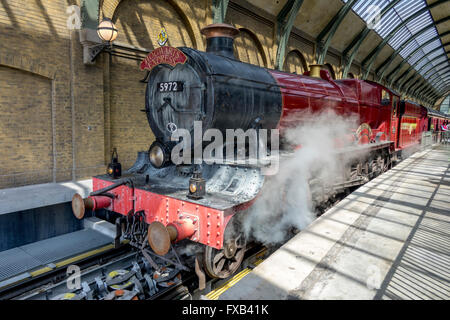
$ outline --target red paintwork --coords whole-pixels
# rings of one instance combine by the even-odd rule
[[[431,128],[429,129],[436,131],[442,131],[442,127],[440,126],[447,124],[448,122],[449,121],[445,119],[440,117],[430,116],[431,118]]]
[[[425,108],[410,103],[406,104],[404,113],[400,112],[398,103],[400,97],[389,89],[377,83],[355,79],[332,80],[327,71],[321,70],[321,79],[302,75],[291,74],[273,70],[268,70],[280,86],[282,97],[282,113],[278,126],[282,135],[284,130],[311,120],[311,114],[331,110],[344,117],[355,114],[359,115],[359,127],[353,128],[346,136],[336,138],[336,146],[342,147],[350,143],[368,144],[373,142],[394,141],[386,144],[391,152],[398,148],[417,143],[423,130],[428,130],[428,121]],[[140,189],[132,189],[127,186],[121,186],[111,191],[116,197],[107,208],[126,216],[130,212],[145,211],[146,223],[158,221],[166,225],[171,224],[178,228],[179,240],[186,238],[220,250],[223,246],[223,236],[225,228],[234,213],[247,209],[253,204],[254,200],[238,205],[228,211],[219,210]],[[112,182],[95,177],[93,177],[93,190],[96,191],[112,184]],[[433,119],[434,129],[441,125],[439,119]],[[387,99],[382,103],[382,95]],[[149,63],[155,62],[149,58]]]
[[[91,198],[93,202],[93,206],[92,210],[96,210],[109,207],[111,205],[112,199],[108,197],[104,196],[91,196],[88,198]]]
[[[445,131],[442,128],[443,125],[448,125],[449,121],[449,120],[439,116],[431,115],[429,116],[430,120],[430,126],[429,130],[434,132],[437,133],[437,138],[436,136],[437,141],[439,141],[441,137],[441,132]]]
[[[268,70],[280,85],[283,106],[282,115],[278,126],[282,134],[285,129],[310,120],[311,113],[332,110],[343,117],[358,113],[360,120],[360,126],[355,128],[345,136],[336,139],[336,145],[340,147],[356,141],[361,144],[385,141],[390,137],[391,105],[381,105],[382,89],[390,93],[391,103],[394,96],[392,92],[380,85],[375,83],[353,79],[333,81],[325,70],[321,72],[322,79],[286,73],[272,70]],[[252,201],[238,205],[228,212],[223,211],[139,189],[133,190],[127,186],[121,186],[109,192],[117,195],[108,209],[126,216],[129,212],[145,210],[146,223],[158,221],[165,225],[174,224],[181,219],[191,219],[195,228],[194,232],[190,237],[191,230],[178,230],[191,240],[220,249],[223,245],[223,234],[226,226],[234,213],[244,210],[251,206]],[[112,184],[110,181],[93,178],[93,190],[96,191]],[[133,209],[133,198],[135,202]]]
[[[145,59],[141,62],[140,67],[141,70],[147,70],[151,71],[154,67],[160,64],[166,64],[170,65],[174,67],[178,64],[184,64],[187,60],[186,55],[180,50],[174,47],[164,46],[151,51]]]
[[[417,137],[417,128],[419,120],[421,115],[420,110],[420,106],[413,104],[409,102],[405,101],[404,104],[404,112],[401,113],[400,118],[400,125],[398,128],[399,135],[397,148],[402,149],[416,143],[418,138]]]
[[[422,135],[422,133],[428,129],[428,125],[427,112],[425,107],[416,104],[409,101],[404,101],[404,108],[399,107],[395,117],[396,128],[395,135],[391,136],[394,140],[396,149],[400,150],[411,147],[420,143]]]
[[[194,234],[187,239],[220,249],[223,245],[223,233],[227,224],[233,215],[227,212],[203,206],[150,192],[142,189],[134,189],[135,209],[136,212],[141,210],[145,210],[146,222],[149,224],[157,220],[165,225],[181,219],[190,219],[194,222],[195,230]],[[115,194],[116,197],[106,209],[119,213],[126,216],[133,210],[133,204],[132,189],[127,186],[121,186],[108,192]],[[95,177],[93,179],[93,190],[95,191],[106,187],[114,183]]]
[[[177,242],[190,237],[196,232],[196,228],[195,224],[197,223],[197,220],[192,220],[188,218],[183,219],[177,220],[172,223],[169,223],[168,226],[173,226],[177,231],[177,235],[176,242]]]
[[[302,123],[311,120],[312,113],[323,112],[331,109],[337,114],[345,117],[354,114],[359,115],[361,127],[353,128],[353,132],[349,132],[350,136],[357,135],[352,140],[345,136],[336,142],[339,146],[357,139],[360,144],[364,144],[376,141],[386,141],[390,135],[391,105],[381,105],[381,98],[382,90],[389,92],[391,96],[391,102],[394,94],[386,88],[376,83],[356,79],[332,80],[326,70],[321,70],[321,78],[315,78],[304,75],[298,75],[272,70],[268,70],[280,86],[283,102],[283,109],[279,125],[281,131],[291,127],[295,127]]]

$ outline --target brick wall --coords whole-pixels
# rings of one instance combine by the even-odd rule
[[[84,65],[82,48],[77,30],[69,30],[67,25],[69,5],[80,5],[80,0],[5,0],[0,3],[0,188],[46,182],[80,179],[104,172],[112,147],[117,147],[120,159],[125,169],[134,163],[137,151],[147,149],[154,139],[145,115],[140,110],[144,108],[145,84],[139,82],[146,73],[139,71],[137,62],[109,56],[105,54],[100,55],[95,65]],[[119,30],[118,42],[145,48],[150,50],[158,47],[156,39],[161,27],[166,27],[169,37],[169,45],[194,47],[204,51],[205,41],[200,32],[202,27],[212,22],[211,13],[212,0],[136,0],[130,1],[100,0],[100,15],[114,19]],[[225,21],[241,29],[242,33],[236,40],[237,56],[244,61],[273,68],[276,54],[274,18],[244,1],[230,2]],[[308,65],[314,62],[314,41],[294,28],[288,43],[287,53],[298,49]],[[286,69],[300,73],[303,69],[296,66],[301,60],[293,54],[287,58]],[[328,61],[338,73],[340,60],[332,56]]]
[[[289,72],[298,74],[302,74],[306,71],[308,70],[307,64],[305,59],[303,55],[300,51],[296,50],[292,50],[287,54],[284,65],[283,70]]]
[[[0,157],[1,161],[0,170],[0,185],[7,186],[14,186],[27,184],[31,182],[42,183],[52,181],[53,167],[52,115],[51,86],[51,80],[31,73],[8,67],[0,66]]]
[[[110,67],[110,108],[111,148],[117,147],[119,158],[124,168],[130,167],[134,163],[138,151],[147,150],[154,140],[154,136],[149,127],[145,113],[141,112],[145,107],[145,92],[146,84],[139,81],[145,77],[146,72],[140,71],[138,62],[119,58],[112,57]],[[145,48],[152,50],[159,47],[157,37],[162,27],[165,27],[169,37],[168,46],[183,46],[194,47],[202,41],[201,37],[196,38],[187,17],[176,4],[171,5],[166,0],[155,0],[150,2],[145,0],[123,1],[116,7],[113,18],[118,29],[122,31],[119,35],[117,41],[126,44]],[[205,10],[201,2],[194,11]],[[202,26],[199,22],[198,27]]]

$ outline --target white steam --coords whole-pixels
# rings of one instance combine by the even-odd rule
[[[335,154],[337,140],[344,141],[349,138],[354,130],[358,127],[359,119],[357,115],[345,118],[330,111],[319,114],[303,114],[301,119],[308,119],[296,128],[290,129],[284,133],[284,137],[290,144],[302,146],[288,157],[280,157],[279,171],[276,175],[267,177],[263,189],[251,209],[243,218],[243,227],[247,237],[251,236],[263,244],[276,244],[284,241],[290,228],[303,229],[315,219],[309,180],[319,178],[334,183],[342,177],[344,161]]]
[[[184,243],[184,245],[177,246],[176,250],[179,255],[192,256],[196,255],[198,253],[202,253],[204,248],[196,243]]]

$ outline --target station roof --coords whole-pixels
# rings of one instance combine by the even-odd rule
[[[373,22],[373,30],[384,39],[388,39],[387,43],[404,59],[436,90],[440,97],[446,94],[449,89],[450,81],[449,44],[450,23],[448,17],[450,13],[450,1],[400,0],[358,0],[352,5],[352,10],[367,23]],[[395,4],[384,15],[380,14],[382,10],[392,4]],[[344,4],[350,0],[343,0]]]
[[[316,0],[312,1],[296,0],[246,0],[274,17],[279,30],[292,30],[287,27],[291,22],[296,33],[317,43],[315,60],[319,63],[329,62],[329,54],[342,58],[343,69],[342,77],[347,77],[350,72],[354,73],[354,66],[361,66],[362,79],[372,79],[398,91],[407,97],[414,98],[425,105],[439,107],[440,102],[450,91],[450,0]]]

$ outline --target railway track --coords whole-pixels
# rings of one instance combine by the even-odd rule
[[[72,275],[67,272],[73,264],[40,274],[34,277],[4,288],[0,288],[0,300],[10,299],[17,300],[125,300],[190,299],[194,298],[217,299],[222,292],[248,274],[253,267],[261,262],[264,256],[276,249],[275,247],[268,249],[260,245],[253,245],[247,249],[241,268],[232,276],[226,279],[209,279],[205,285],[206,289],[199,290],[199,279],[193,267],[188,271],[178,267],[176,263],[172,264],[166,259],[161,260],[153,257],[161,268],[157,272],[154,263],[128,244],[124,244],[117,249],[108,250],[84,259],[75,260],[76,266]],[[331,207],[335,205],[352,191],[365,182],[359,181],[354,185],[338,186],[339,191],[334,191],[333,195],[316,207],[316,213],[318,217]],[[288,239],[296,234],[301,230],[290,230]],[[195,256],[191,256],[189,265],[194,265]],[[367,180],[374,177],[369,176]],[[78,275],[74,274],[79,271]]]
[[[71,265],[0,290],[0,299],[23,300],[191,300],[193,295],[205,295],[227,280],[208,279],[205,290],[198,290],[198,278],[193,269],[189,271],[179,270],[173,265],[167,264],[156,271],[143,255],[127,244],[117,249],[108,251],[82,261],[78,261],[76,265]],[[242,269],[249,267],[256,258],[260,258],[263,247],[259,246],[251,246],[247,251]],[[158,264],[162,261],[155,260]]]

